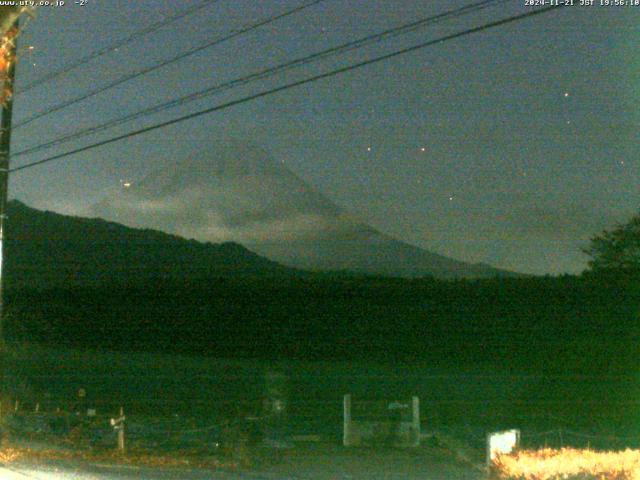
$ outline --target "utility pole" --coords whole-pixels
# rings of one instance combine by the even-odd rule
[[[6,71],[2,93],[3,98],[0,125],[0,347],[4,341],[4,316],[5,312],[4,299],[4,275],[5,223],[7,216],[8,184],[9,175],[10,157],[11,130],[16,59],[16,48],[19,24],[17,18],[12,27],[7,31],[3,40],[5,44],[4,58]]]

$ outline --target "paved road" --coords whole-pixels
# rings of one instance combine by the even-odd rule
[[[0,479],[5,480],[131,480],[135,479],[154,480],[202,480],[206,479],[219,480],[257,480],[264,479],[275,480],[274,477],[240,474],[229,472],[216,472],[192,469],[160,469],[99,465],[25,465],[12,465],[0,467]]]
[[[44,463],[29,463],[25,460],[0,467],[0,480],[174,480],[394,480],[480,480],[485,476],[476,469],[469,468],[452,461],[451,455],[443,451],[426,448],[415,450],[352,450],[333,445],[310,445],[289,451],[275,462],[267,462],[254,473],[199,469],[151,468],[106,464],[92,464],[75,461],[48,461]]]
[[[200,470],[192,469],[168,469],[164,470],[148,468],[137,468],[117,466],[99,465],[68,466],[58,465],[41,466],[17,465],[12,465],[4,467],[0,466],[0,479],[5,480],[131,480],[135,479],[150,480],[303,480],[312,480],[330,478],[334,480],[402,480],[414,479],[429,480],[475,480],[480,478],[476,472],[457,470],[442,470],[438,469],[429,473],[421,472],[404,473],[384,471],[357,472],[351,471],[337,473],[328,471],[311,473],[308,477],[275,472],[265,473],[242,473]]]

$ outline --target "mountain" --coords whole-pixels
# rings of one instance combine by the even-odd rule
[[[327,198],[288,169],[283,163],[273,160],[266,152],[240,144],[228,144],[150,173],[138,183],[128,183],[93,207],[91,214],[130,226],[158,229],[189,238],[210,242],[235,241],[274,261],[298,268],[315,271],[344,271],[405,277],[435,276],[439,278],[486,277],[512,274],[481,264],[470,264],[445,257],[392,238],[363,223]]]
[[[187,280],[225,276],[290,275],[296,271],[259,256],[236,243],[228,242],[219,244],[203,243],[152,230],[135,229],[102,220],[67,216],[33,209],[15,200],[8,203],[8,214],[6,248],[6,279],[8,285],[57,286],[74,284],[87,285],[113,282],[136,283],[152,279],[161,280]]]

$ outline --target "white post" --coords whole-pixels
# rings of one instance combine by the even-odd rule
[[[120,452],[124,454],[125,452],[125,419],[123,407],[121,407],[120,411],[120,415],[121,423],[120,427],[118,430],[118,448]]]
[[[418,396],[412,396],[412,431],[414,432],[415,436],[414,442],[414,446],[419,446],[420,442],[421,429],[420,418],[420,405]]]
[[[343,398],[343,446],[351,446],[351,428],[352,424],[351,417],[351,394],[345,394]]]

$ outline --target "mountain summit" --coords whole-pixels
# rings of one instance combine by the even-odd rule
[[[196,240],[211,242],[231,241],[241,243],[251,250],[270,259],[289,266],[316,271],[347,271],[405,277],[435,276],[440,278],[481,277],[510,274],[486,265],[465,263],[442,256],[392,238],[359,221],[263,151],[243,145],[227,145],[216,150],[207,152],[149,174],[138,183],[129,184],[94,206],[91,214],[132,227],[156,229]]]

